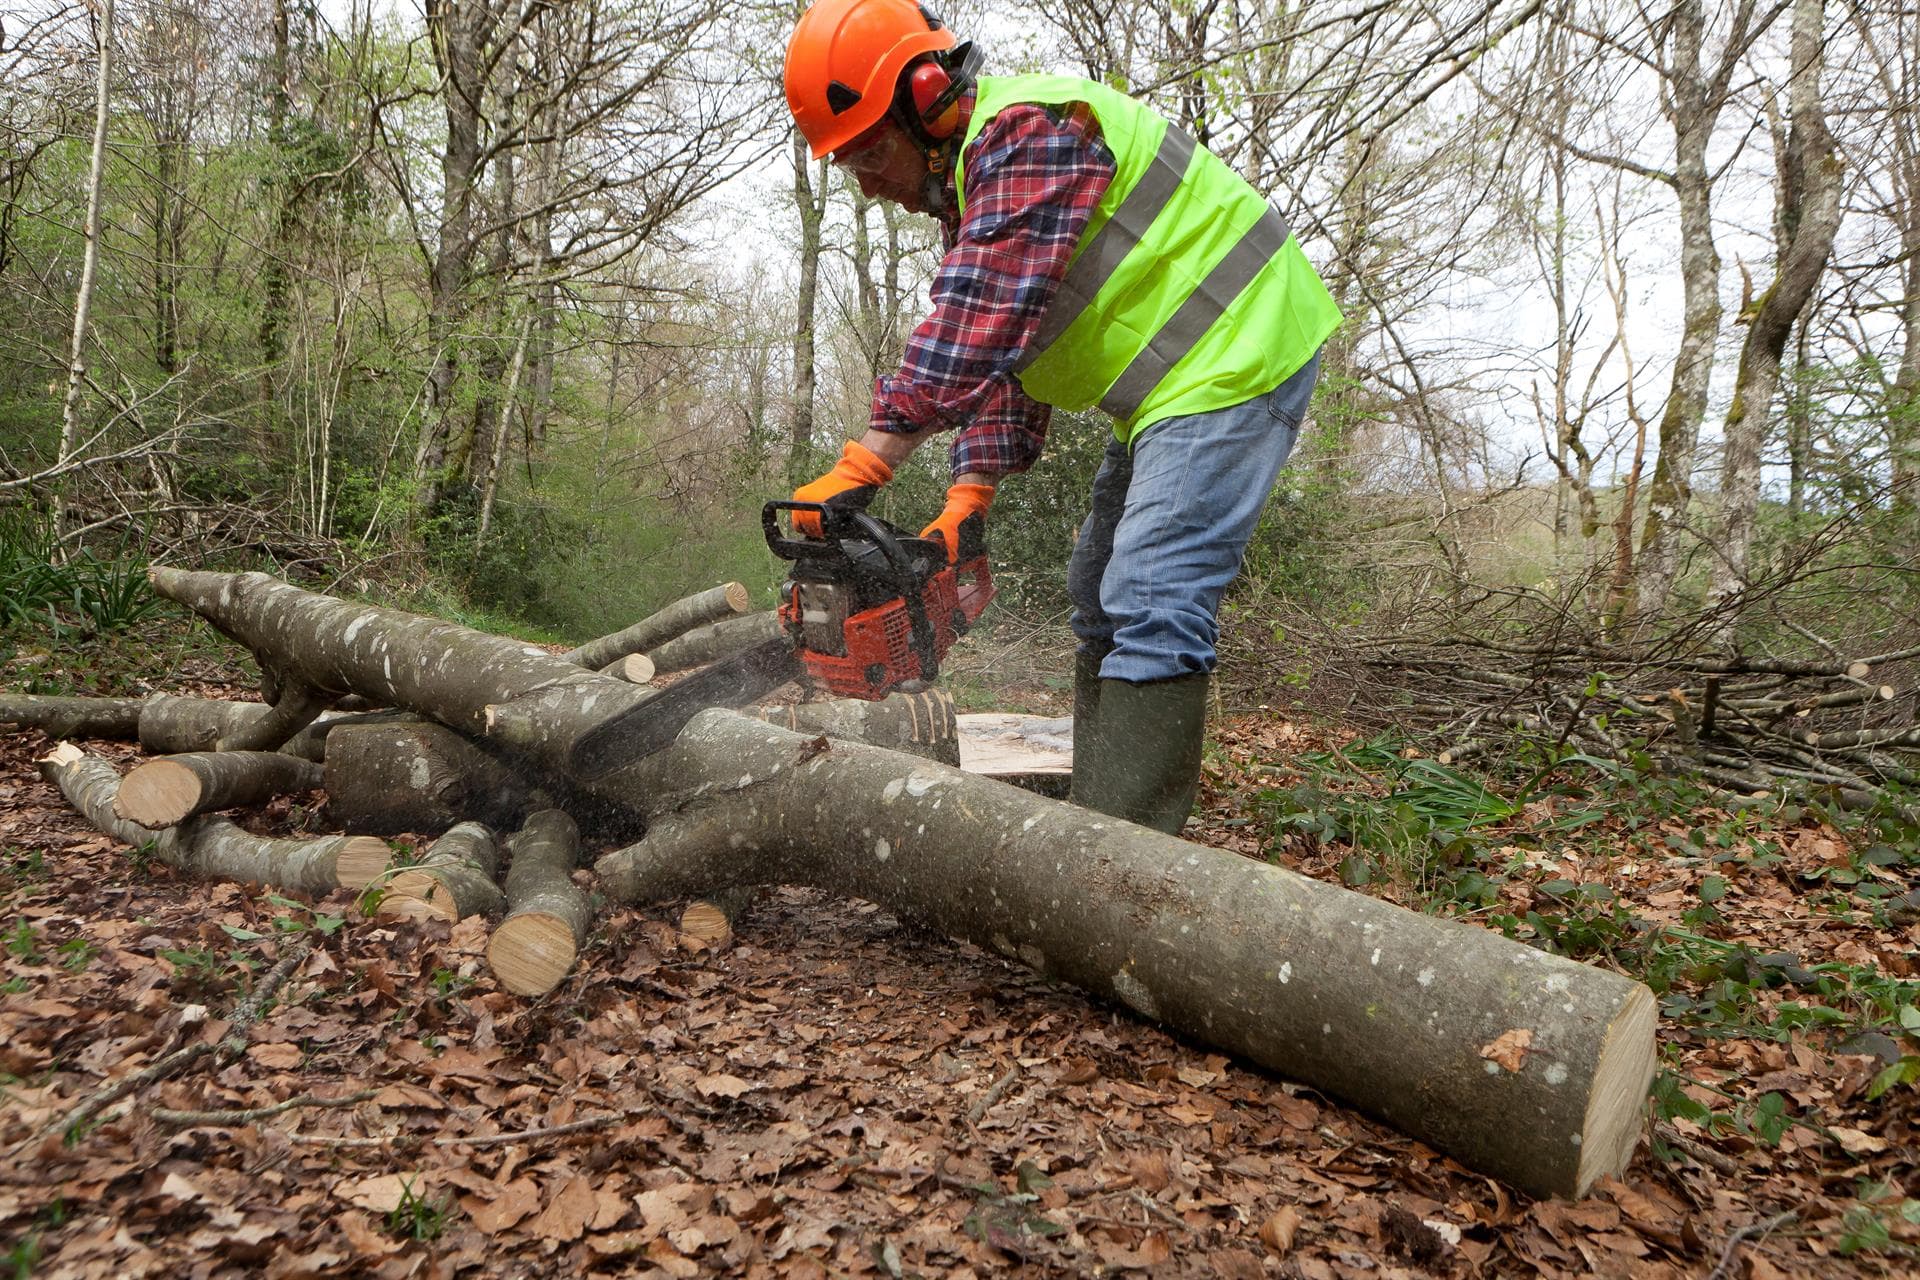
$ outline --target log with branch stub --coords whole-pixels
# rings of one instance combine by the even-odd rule
[[[69,738],[127,740],[137,737],[140,718],[146,699],[74,697],[0,693],[0,725],[38,729],[57,740]]]
[[[170,756],[142,763],[128,773],[118,787],[114,803],[116,815],[150,829],[172,826],[199,814],[259,803],[274,797],[311,791],[321,786],[322,772],[318,765],[291,755],[268,751],[221,751]]]
[[[623,656],[646,653],[694,629],[729,617],[746,613],[749,607],[749,596],[744,584],[729,582],[679,600],[625,629],[589,642],[562,655],[565,660],[579,666],[602,669]]]
[[[538,995],[554,989],[570,972],[592,922],[590,899],[570,878],[578,862],[580,843],[577,825],[563,810],[549,809],[531,815],[523,828],[509,839],[510,861],[505,884],[508,914],[490,933],[486,954],[489,967],[505,988],[517,995]]]
[[[650,697],[652,693],[568,663],[536,646],[480,632],[432,618],[315,595],[259,573],[227,574],[154,567],[148,574],[157,592],[187,607],[285,673],[323,690],[357,693],[377,704],[412,710],[471,736],[480,736],[494,716],[516,725],[518,751],[545,767],[562,770],[578,737]],[[553,708],[572,709],[563,725],[529,728],[549,719]]]
[[[285,891],[325,895],[342,884],[336,870],[341,862],[371,855],[366,846],[377,846],[384,858],[385,843],[365,837],[274,838],[255,836],[232,823],[216,817],[199,817],[157,833],[116,816],[113,803],[121,779],[110,763],[65,742],[39,762],[42,775],[57,786],[72,805],[100,831],[136,849],[150,848],[156,860],[192,878],[262,884]]]
[[[694,629],[649,651],[647,655],[654,664],[657,675],[667,675],[722,660],[776,638],[782,634],[777,611],[767,610],[731,618]]]
[[[229,701],[156,693],[146,701],[139,718],[138,735],[143,748],[151,753],[167,755],[212,751],[223,738],[230,738],[242,728],[270,714],[272,709],[265,703]]]
[[[421,861],[393,874],[387,884],[388,894],[381,907],[400,898],[417,901],[426,916],[451,922],[475,915],[496,916],[506,909],[506,897],[498,883],[499,852],[493,832],[484,824],[469,821],[456,824],[439,837],[428,849]]]
[[[217,751],[276,751],[312,724],[330,705],[331,699],[303,681],[281,686],[278,696],[266,713],[221,736],[214,745]]]
[[[600,859],[597,869],[611,897],[641,903],[712,894],[741,884],[800,883],[870,900],[1125,1005],[1184,1034],[1295,1077],[1372,1113],[1474,1168],[1536,1195],[1580,1196],[1598,1178],[1622,1172],[1639,1137],[1654,1064],[1655,1000],[1645,987],[1622,976],[1544,953],[1483,929],[1422,915],[1264,863],[1209,849],[941,766],[862,745],[809,739],[726,711],[706,711],[687,724],[673,746],[619,776],[656,814],[644,841]]]

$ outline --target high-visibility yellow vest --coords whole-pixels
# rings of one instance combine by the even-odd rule
[[[1115,418],[1115,436],[1129,441],[1158,420],[1230,407],[1270,391],[1304,366],[1341,321],[1339,310],[1283,219],[1256,190],[1176,125],[1135,100],[1095,82],[1062,74],[981,78],[960,156],[994,117],[1014,105],[1088,105],[1116,162],[1116,173],[1084,231],[1065,277],[1014,371],[1033,399],[1072,412],[1098,406]],[[961,210],[966,203],[964,162],[956,162],[955,184]]]

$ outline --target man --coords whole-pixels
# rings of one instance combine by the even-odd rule
[[[954,546],[959,522],[987,509],[1001,477],[1027,469],[1040,454],[1051,409],[1103,408],[1116,422],[1068,571],[1077,646],[1073,798],[1084,806],[1175,833],[1183,826],[1197,788],[1209,675],[1215,665],[1216,611],[1308,407],[1320,347],[1341,317],[1282,220],[1257,192],[1176,126],[1127,96],[1087,80],[1053,75],[976,78],[979,56],[912,0],[818,0],[798,21],[784,64],[787,102],[816,159],[827,155],[856,178],[865,193],[941,219],[949,249],[932,285],[933,313],[912,333],[900,372],[877,380],[869,429],[827,474],[795,491],[796,500],[864,505],[926,437],[953,427],[952,484],[943,514],[922,532]]]

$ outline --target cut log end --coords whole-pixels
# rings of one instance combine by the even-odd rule
[[[487,963],[504,988],[517,996],[543,995],[561,983],[572,969],[579,949],[572,926],[560,916],[532,910],[512,916],[492,931],[487,946]]]
[[[409,869],[395,873],[388,882],[387,900],[407,898],[415,905],[408,910],[418,912],[413,918],[427,918],[453,922],[459,920],[459,909],[451,892],[436,877],[416,869]]]
[[[1634,987],[1607,1031],[1592,1078],[1588,1102],[1579,1139],[1581,1146],[1573,1197],[1580,1198],[1602,1177],[1617,1176],[1628,1164],[1645,1127],[1647,1097],[1655,1071],[1655,1038],[1658,1010],[1654,997],[1645,987]]]
[[[727,605],[733,614],[745,614],[750,609],[750,599],[748,589],[741,582],[730,582],[724,585],[724,592]]]
[[[698,900],[689,904],[680,917],[679,928],[681,932],[711,947],[723,946],[733,938],[733,928],[726,912],[719,904],[704,900]]]
[[[373,837],[362,836],[349,838],[336,857],[336,877],[340,885],[346,888],[361,889],[380,881],[387,873],[392,857],[392,851],[384,840]]]
[[[644,654],[635,653],[624,656],[601,669],[601,673],[635,684],[643,685],[651,682],[656,674],[655,663]]]
[[[1846,673],[1850,678],[1857,680],[1863,680],[1872,672],[1872,665],[1864,661],[1855,661],[1849,664]]]
[[[201,781],[189,768],[171,760],[154,760],[139,765],[124,777],[113,802],[117,816],[151,829],[173,826],[196,812],[202,795]]]

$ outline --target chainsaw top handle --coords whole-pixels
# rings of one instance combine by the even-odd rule
[[[763,529],[769,549],[780,558],[793,561],[842,557],[843,553],[838,545],[841,539],[865,539],[878,547],[888,565],[901,575],[903,582],[911,581],[912,552],[902,542],[922,542],[927,540],[910,538],[893,525],[858,508],[792,500],[770,500],[764,504],[762,514]],[[782,533],[777,516],[782,511],[810,512],[819,516],[823,538],[789,537]]]

